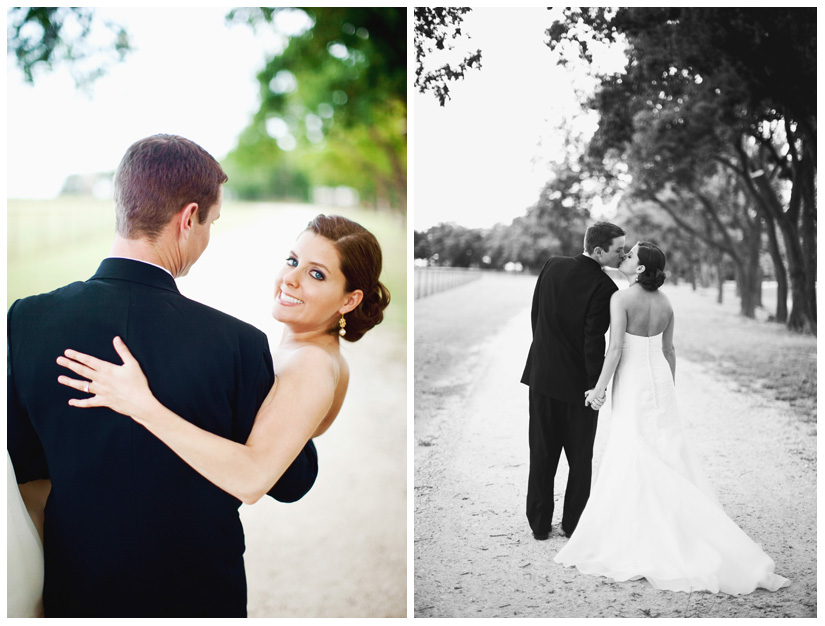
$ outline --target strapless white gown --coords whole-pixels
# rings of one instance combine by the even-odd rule
[[[19,491],[13,466],[7,452],[7,595],[7,617],[41,617],[43,610],[42,598],[44,574],[44,560],[42,544],[38,533],[29,515]]]
[[[686,592],[703,590],[739,595],[763,588],[774,591],[791,583],[774,573],[774,561],[726,515],[685,439],[678,416],[675,388],[669,366],[662,353],[662,335],[643,337],[626,334],[620,362],[613,379],[611,431],[597,478],[586,507],[573,535],[554,559],[565,566],[574,566],[584,573],[604,576],[619,581],[646,578],[654,588]]]

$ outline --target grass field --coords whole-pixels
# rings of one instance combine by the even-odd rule
[[[7,309],[16,299],[50,291],[74,281],[85,280],[92,276],[102,259],[108,255],[113,237],[115,225],[113,202],[92,199],[61,198],[54,200],[9,200],[7,214]],[[392,303],[386,313],[385,323],[404,332],[406,328],[406,222],[402,216],[384,211],[346,209],[346,215],[360,223],[375,234],[382,246],[384,257],[382,280],[392,292]],[[277,210],[279,205],[263,203],[248,203],[225,200],[222,211],[219,232],[213,230],[213,243],[219,245],[219,234],[253,224],[263,211]],[[327,206],[318,210],[333,212]]]

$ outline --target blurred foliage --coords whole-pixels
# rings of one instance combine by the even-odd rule
[[[499,224],[491,229],[471,229],[453,224],[440,224],[425,231],[415,233],[415,259],[427,259],[430,265],[485,268],[501,270],[519,265],[523,270],[538,272],[549,257],[557,255],[572,256],[582,252],[584,233],[590,220],[590,208],[596,190],[588,185],[581,169],[567,163],[558,167],[551,179],[544,187],[536,203],[527,209],[525,216],[515,218],[510,225]]]
[[[229,23],[246,23],[256,29],[270,29],[266,41],[282,37],[286,47],[270,58],[258,76],[261,89],[261,106],[225,163],[231,187],[239,197],[250,199],[272,198],[310,200],[312,186],[348,186],[357,190],[364,205],[406,209],[406,8],[233,8],[226,17]],[[65,64],[79,88],[86,89],[116,61],[121,61],[131,49],[126,29],[96,16],[94,7],[9,8],[6,47],[30,83],[38,73]],[[306,29],[286,35],[278,31],[278,15],[298,12],[305,16]]]
[[[279,149],[275,140],[266,134],[265,129],[261,132],[253,126],[245,128],[238,139],[237,148],[230,152],[221,164],[229,177],[227,185],[240,199],[247,200],[279,199],[306,202],[311,201],[311,183],[295,154]]]
[[[479,267],[483,262],[483,257],[486,247],[486,232],[481,229],[471,229],[452,223],[445,223],[432,227],[424,233],[415,233],[415,258],[426,258],[431,259],[433,265],[456,267]]]
[[[289,36],[285,50],[271,57],[258,76],[261,88],[261,106],[227,161],[235,176],[230,183],[242,197],[301,196],[312,185],[335,186],[344,185],[356,188],[365,204],[406,209],[406,8],[302,8],[311,25],[303,32]],[[241,8],[232,10],[226,18],[231,22],[249,24],[256,28],[277,28],[278,14],[297,9],[281,8]],[[281,170],[279,183],[272,179],[268,171]]]
[[[421,93],[432,92],[443,107],[449,96],[449,82],[463,78],[469,69],[481,69],[482,50],[469,53],[455,65],[446,63],[434,69],[425,69],[425,60],[432,57],[434,52],[454,49],[450,41],[463,36],[462,27],[463,17],[472,9],[464,7],[414,7],[415,25],[415,36],[414,40],[416,60],[416,76],[415,85]]]
[[[96,79],[105,74],[110,66],[123,60],[131,50],[128,34],[123,27],[109,21],[101,22],[95,18],[94,7],[9,7],[7,15],[7,53],[14,56],[17,65],[27,82],[33,83],[37,73],[41,71],[51,71],[58,65],[66,65],[78,89],[88,90]]]

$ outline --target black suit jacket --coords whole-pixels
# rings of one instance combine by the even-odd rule
[[[171,275],[149,264],[123,259],[105,259],[92,279],[14,302],[8,313],[8,448],[19,483],[50,477],[53,486],[45,509],[45,616],[246,616],[246,583],[243,560],[244,537],[238,511],[241,502],[200,476],[154,436],[127,417],[104,408],[80,409],[68,406],[69,397],[88,397],[56,382],[59,374],[72,374],[54,361],[68,347],[119,363],[111,342],[115,335],[121,336],[142,366],[154,395],[173,412],[206,430],[240,443],[247,440],[257,411],[275,379],[266,335],[251,325],[181,296]],[[317,474],[317,457],[311,440],[269,495],[283,501],[297,500],[311,488]]]
[[[584,405],[584,392],[594,387],[602,368],[605,352],[605,336],[610,322],[609,303],[611,295],[618,289],[614,282],[602,271],[597,261],[582,254],[575,257],[554,257],[547,261],[538,278],[534,293],[531,316],[533,333],[533,339],[521,381],[539,393],[570,403]]]

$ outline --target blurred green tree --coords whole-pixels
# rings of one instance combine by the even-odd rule
[[[363,199],[376,206],[406,207],[406,10],[402,8],[312,8],[299,9],[307,15],[309,25],[304,31],[290,35],[283,52],[272,56],[258,76],[261,88],[261,106],[229,160],[241,170],[254,165],[247,178],[262,177],[261,172],[279,168],[291,173],[286,176],[297,190],[307,184],[332,186],[346,185],[357,189]],[[284,8],[238,8],[227,15],[228,21],[275,29],[279,13],[299,10]]]
[[[53,70],[56,65],[65,64],[78,88],[88,92],[95,80],[104,74],[114,63],[122,61],[131,50],[128,34],[123,27],[109,21],[102,22],[95,17],[94,7],[9,7],[7,15],[7,53],[13,55],[17,66],[22,71],[26,82],[33,83],[38,72]]]

